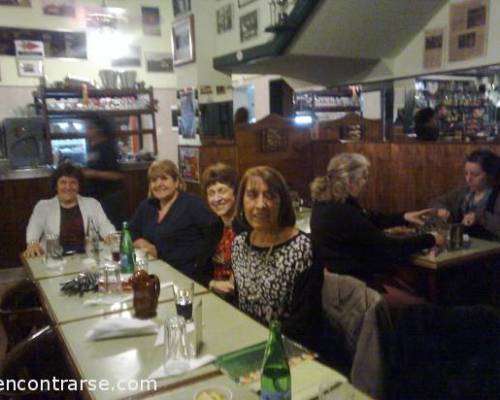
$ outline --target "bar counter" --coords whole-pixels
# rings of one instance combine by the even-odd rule
[[[25,249],[25,234],[27,225],[33,209],[38,200],[52,198],[55,194],[50,186],[50,177],[53,171],[52,167],[41,167],[39,168],[0,171],[0,258],[2,262],[0,268],[14,267],[20,265],[19,253]],[[127,191],[126,206],[127,216],[130,217],[138,205],[147,195],[147,175],[148,161],[138,163],[126,163],[120,164],[125,175],[124,184]]]

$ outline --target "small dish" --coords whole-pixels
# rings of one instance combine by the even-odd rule
[[[198,390],[193,397],[193,400],[233,400],[233,395],[232,391],[225,387],[221,386],[214,386]]]

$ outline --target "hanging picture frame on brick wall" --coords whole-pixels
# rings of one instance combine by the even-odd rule
[[[233,27],[233,4],[231,3],[223,6],[216,11],[217,29],[217,33],[220,34],[230,31]]]
[[[239,8],[241,8],[247,5],[255,2],[257,0],[238,0],[238,4]]]
[[[258,10],[253,11],[248,13],[240,17],[240,42],[244,42],[257,37],[258,33]]]

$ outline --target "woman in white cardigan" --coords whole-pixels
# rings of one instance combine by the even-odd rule
[[[26,257],[41,256],[44,251],[41,243],[47,234],[55,234],[59,236],[61,244],[65,252],[70,251],[85,251],[85,234],[89,217],[94,221],[101,237],[106,238],[116,230],[106,216],[100,203],[93,198],[80,196],[79,192],[83,182],[83,174],[79,168],[70,163],[64,163],[57,168],[52,177],[53,186],[56,192],[56,196],[50,199],[38,201],[30,218],[26,235],[27,247],[24,253]]]

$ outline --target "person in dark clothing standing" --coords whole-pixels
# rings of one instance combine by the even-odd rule
[[[427,234],[401,238],[390,237],[384,233],[383,229],[407,223],[422,224],[421,217],[427,210],[417,211],[394,215],[380,215],[368,213],[359,204],[357,200],[368,179],[369,162],[363,155],[354,153],[342,153],[332,158],[329,163],[326,176],[317,178],[311,185],[313,204],[311,219],[311,231],[314,253],[318,262],[332,272],[354,276],[383,293],[391,292],[388,282],[394,280],[392,273],[394,263],[402,260],[416,251],[437,245],[442,246],[447,242],[442,234]]]
[[[115,127],[111,120],[97,113],[88,116],[88,127],[87,134],[90,147],[88,154],[87,167],[82,170],[86,179],[85,194],[99,200],[106,214],[117,230],[121,228],[122,223],[125,218],[125,213],[123,205],[126,195],[124,186],[122,181],[124,177],[120,171],[120,167],[118,161],[119,155],[117,145],[114,137],[115,131]]]

